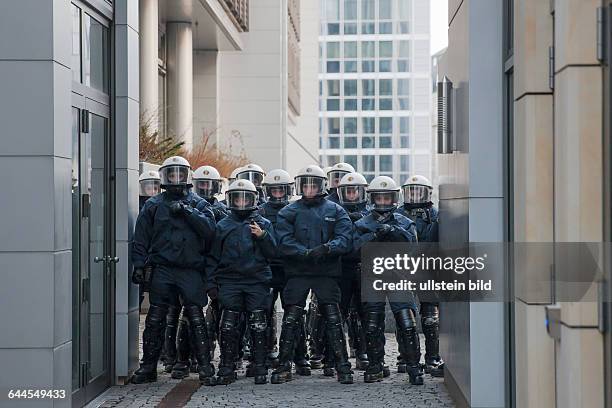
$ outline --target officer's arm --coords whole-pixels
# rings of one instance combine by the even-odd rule
[[[327,243],[330,250],[330,254],[335,255],[343,255],[349,253],[352,248],[353,225],[348,215],[345,210],[339,207],[336,217],[336,221],[334,227],[334,239]]]
[[[144,268],[148,258],[148,254],[151,243],[153,232],[153,211],[152,213],[153,205],[149,202],[147,202],[139,214],[137,218],[132,246],[132,261],[134,268]]]
[[[261,238],[256,238],[256,242],[258,243],[259,247],[266,258],[270,260],[275,258],[277,255],[277,242],[275,236],[274,230],[272,224],[269,222],[264,225],[264,234]]]
[[[307,248],[296,240],[294,236],[294,224],[295,218],[293,212],[281,210],[278,215],[278,220],[276,226],[276,236],[278,240],[278,248],[282,256],[294,257],[305,256],[307,252]]]
[[[375,239],[375,233],[371,231],[364,226],[356,225],[355,227],[355,231],[353,235],[353,252],[357,255],[359,255],[362,247],[367,243]]]
[[[195,208],[188,206],[186,208],[185,218],[193,230],[202,238],[208,241],[212,240],[215,234],[215,228],[216,226],[214,214],[203,200],[199,202]]]

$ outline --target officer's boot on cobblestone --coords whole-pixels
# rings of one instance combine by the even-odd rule
[[[277,319],[276,306],[273,306],[268,323],[266,330],[267,347],[268,353],[266,360],[266,364],[268,368],[277,368],[279,363],[278,356],[278,323]]]
[[[302,376],[311,376],[311,369],[310,364],[308,359],[306,342],[305,335],[305,331],[304,320],[302,317],[298,325],[299,331],[299,335],[296,340],[294,354],[294,361],[296,370],[296,374]]]
[[[332,377],[336,376],[336,371],[335,369],[336,365],[334,352],[333,347],[330,343],[331,340],[329,336],[329,332],[327,330],[327,324],[324,318],[325,325],[325,329],[322,335],[324,347],[323,350],[324,359],[323,357],[323,375],[328,377]]]
[[[178,324],[177,337],[177,358],[172,370],[171,371],[171,377],[174,379],[182,379],[188,377],[190,372],[190,367],[191,339],[190,341],[191,334],[189,328],[189,321],[184,308]]]
[[[240,312],[227,309],[224,309],[222,313],[220,333],[220,359],[219,368],[217,374],[217,384],[227,385],[233,382],[237,379],[236,370],[236,362],[238,359],[240,339],[240,332],[239,328],[240,320]]]
[[[171,373],[174,365],[177,359],[177,330],[180,312],[180,306],[169,306],[166,320],[166,324],[164,340],[164,351],[165,357],[164,364],[165,368],[164,369],[166,373]]]
[[[364,382],[369,383],[381,381],[384,376],[383,372],[384,360],[384,334],[385,314],[377,312],[367,312],[365,315],[364,322],[366,337],[366,347],[369,364],[364,374]]]
[[[196,305],[185,306],[185,311],[189,319],[193,342],[192,353],[196,357],[198,374],[201,384],[209,386],[215,385],[214,368],[210,360],[210,356],[209,341],[207,335],[205,320],[202,308]]]
[[[285,308],[283,319],[279,347],[279,367],[273,371],[271,378],[271,383],[276,384],[281,384],[292,380],[292,362],[296,340],[299,335],[299,323],[303,314],[304,309],[296,305],[290,305]]]
[[[266,384],[267,382],[268,368],[266,367],[267,347],[266,327],[267,328],[266,310],[256,310],[251,312],[249,318],[249,324],[251,337],[252,353],[252,361],[254,368],[253,376],[255,384]]]
[[[307,324],[309,328],[309,334],[308,339],[309,347],[310,363],[311,369],[320,369],[323,367],[324,349],[323,337],[324,327],[324,320],[319,309],[315,298],[313,297],[309,306],[307,318]]]
[[[151,304],[145,322],[145,328],[143,334],[143,357],[140,363],[140,367],[136,371],[132,377],[131,382],[135,384],[154,382],[157,380],[157,365],[163,344],[163,337],[166,321],[167,307]]]
[[[435,304],[427,303],[422,304],[421,317],[421,324],[424,336],[425,336],[425,372],[434,377],[444,377],[444,363],[439,354],[439,317],[438,308]]]
[[[349,316],[352,316],[349,320],[354,327],[355,334],[354,341],[355,352],[356,368],[358,370],[363,370],[367,369],[368,363],[368,359],[366,349],[365,332],[363,326],[363,324],[357,311],[353,310]]]
[[[396,320],[398,340],[401,338],[401,341],[398,341],[400,347],[400,352],[403,358],[406,362],[410,383],[414,385],[423,385],[423,375],[420,364],[420,358],[421,356],[418,335],[416,331],[416,323],[415,314],[412,309],[403,309],[398,311],[394,315]]]
[[[324,304],[322,308],[327,324],[327,333],[329,338],[328,343],[332,348],[335,359],[338,381],[342,384],[353,384],[353,372],[351,369],[351,364],[348,358],[348,354],[342,324],[342,318],[338,304]]]

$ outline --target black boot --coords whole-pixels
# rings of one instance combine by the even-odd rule
[[[310,364],[308,360],[307,349],[305,335],[305,326],[303,316],[299,323],[299,334],[295,344],[294,355],[293,361],[294,361],[296,370],[296,374],[302,376],[311,376],[311,369]]]
[[[227,309],[224,309],[221,316],[220,339],[220,359],[219,368],[217,374],[217,384],[222,384],[226,385],[230,384],[236,380],[237,376],[235,371],[239,353],[240,333],[239,324],[240,326],[240,312]]]
[[[326,321],[327,325],[328,343],[332,348],[335,359],[338,381],[342,384],[353,384],[353,373],[351,369],[351,363],[349,362],[345,339],[342,324],[342,318],[338,304],[324,304],[322,308]]]
[[[355,334],[353,341],[355,349],[355,353],[356,367],[357,370],[366,370],[369,363],[366,350],[366,346],[365,333],[359,313],[356,310],[352,309],[349,314],[349,326],[353,326],[353,330]]]
[[[310,365],[312,369],[321,369],[323,366],[324,350],[323,337],[322,335],[324,331],[324,320],[318,308],[317,302],[315,297],[313,297],[310,302],[306,321],[307,335],[309,347]]]
[[[202,308],[196,305],[189,305],[184,308],[189,320],[193,342],[192,354],[196,357],[199,379],[201,384],[210,386],[215,385],[214,368],[210,361],[210,356],[209,341],[207,335],[205,320]]]
[[[276,313],[276,308],[274,305],[271,310],[266,331],[267,344],[267,348],[268,352],[266,363],[267,367],[272,368],[277,368],[279,363],[278,356],[278,337],[277,339],[278,331],[278,325]]]
[[[181,308],[178,306],[169,306],[166,321],[164,345],[164,351],[165,357],[164,364],[165,368],[164,369],[166,373],[172,372],[173,367],[177,359],[177,330],[180,312]]]
[[[252,361],[254,368],[254,380],[255,384],[266,384],[267,380],[268,370],[266,366],[267,349],[267,341],[266,330],[267,326],[266,317],[266,311],[262,310],[256,310],[251,312],[249,318],[249,324],[251,336],[252,354]]]
[[[421,370],[420,361],[421,356],[418,335],[416,331],[416,323],[414,310],[409,309],[404,309],[394,313],[397,327],[398,342],[400,346],[400,352],[407,366],[407,370],[409,377],[410,383],[414,385],[423,385],[423,374]]]
[[[367,383],[382,381],[384,374],[384,338],[385,316],[384,312],[369,312],[365,314],[364,325],[366,336],[366,347],[369,364],[364,374],[364,381]]]
[[[210,357],[211,361],[214,359],[214,354],[216,347],[216,343],[218,340],[218,335],[220,315],[219,308],[218,300],[216,299],[211,301],[206,309],[205,317],[208,340],[209,340]]]
[[[407,366],[406,361],[405,361],[400,351],[400,353],[397,357],[397,372],[400,373],[407,373]],[[402,350],[403,345],[401,343],[403,340],[401,336],[398,333],[397,328],[396,331],[396,337],[398,344],[398,351]]]
[[[324,317],[323,319],[324,325],[323,327],[325,328],[322,334],[323,344],[323,356],[324,354],[323,363],[323,375],[327,377],[332,377],[336,376],[336,371],[335,369],[336,365],[334,352],[333,347],[330,343],[329,333],[326,328],[327,323]]]
[[[299,333],[299,323],[303,314],[304,309],[296,305],[291,305],[286,307],[283,318],[279,348],[279,367],[271,374],[271,383],[276,384],[281,384],[292,380],[292,363],[296,340]]]
[[[439,314],[437,305],[430,303],[421,303],[421,324],[424,336],[425,336],[425,372],[434,377],[444,377],[444,363],[439,354]]]
[[[181,379],[189,377],[191,361],[190,363],[191,345],[191,334],[189,328],[190,324],[184,308],[178,324],[177,337],[177,358],[172,370],[171,371],[171,377],[174,379]]]
[[[160,353],[163,346],[163,337],[168,309],[164,306],[160,306],[151,304],[146,317],[145,328],[143,335],[143,357],[139,367],[131,378],[131,382],[135,384],[154,382],[157,380],[157,365]]]

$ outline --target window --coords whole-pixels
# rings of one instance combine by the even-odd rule
[[[379,148],[392,148],[392,137],[390,136],[379,136]]]
[[[328,21],[337,21],[340,19],[339,0],[327,0],[325,1],[326,5],[326,17]]]
[[[331,149],[339,149],[340,147],[340,137],[336,136],[330,136],[328,139],[328,148]]]
[[[103,25],[88,15],[84,13],[84,34],[82,54],[83,54],[83,83],[88,86],[108,94],[109,62],[109,41],[108,28]]]
[[[357,137],[355,136],[345,136],[344,139],[344,148],[348,149],[351,148],[357,148]]]
[[[327,80],[327,88],[328,96],[340,96],[340,81],[338,80]]]
[[[344,102],[344,110],[347,111],[354,111],[358,110],[358,106],[357,99],[345,99]]]
[[[355,168],[356,169],[358,168],[357,161],[357,156],[355,155],[345,155],[344,158],[344,162],[349,164]]]
[[[347,134],[356,134],[357,132],[357,118],[353,117],[354,118],[344,118],[344,133]]]
[[[379,34],[392,34],[393,32],[393,26],[392,22],[386,22],[382,23],[383,22],[379,23]]]
[[[327,24],[327,34],[330,35],[339,35],[340,33],[340,24],[338,23],[331,23]]]
[[[339,73],[340,71],[340,62],[338,61],[328,61],[327,64],[327,72],[330,73]]]
[[[379,80],[379,95],[384,96],[390,96],[393,94],[393,90],[392,79],[383,79]]]
[[[327,99],[327,111],[338,111],[340,110],[340,106],[339,99]]]
[[[387,110],[393,110],[393,100],[390,98],[381,98],[379,101],[379,110],[389,111]]]
[[[357,0],[344,0],[344,18],[345,22],[347,20],[352,21],[357,20]]]
[[[382,20],[388,20],[392,19],[392,4],[391,0],[379,0],[379,19]],[[406,3],[406,1],[401,1],[398,3]]]
[[[362,94],[365,96],[371,96],[375,95],[375,80],[371,79],[366,79],[362,80]]]
[[[374,111],[375,109],[375,99],[362,99],[362,110],[365,111]]]
[[[400,172],[405,173],[409,173],[410,171],[410,167],[409,156],[407,155],[401,155],[400,158]]]
[[[347,96],[356,96],[357,94],[357,80],[344,80],[344,95]]]
[[[355,61],[345,61],[344,66],[344,72],[347,73],[353,73],[357,72],[357,62]]]
[[[330,59],[336,59],[340,58],[340,43],[338,42],[328,42],[327,45],[327,58]]]
[[[341,160],[339,155],[330,155],[328,156],[327,157],[327,164],[328,166],[332,166],[335,164],[340,162]]]
[[[71,5],[72,17],[72,60],[71,64],[72,72],[72,77],[73,81],[77,82],[81,82],[81,9],[73,4]]]
[[[352,35],[357,34],[357,23],[344,23],[344,34],[348,35]]]
[[[375,34],[375,27],[376,27],[375,23],[362,23],[362,28],[361,33],[364,34]]]
[[[379,63],[379,72],[391,72],[392,68],[392,61],[390,60],[381,60]]]
[[[361,41],[362,54],[362,58],[375,58],[375,42],[373,41],[363,41],[362,43]]]
[[[362,168],[364,173],[367,172],[375,172],[375,162],[376,156],[372,155],[363,155],[362,158]]]
[[[397,82],[398,106],[396,107],[400,110],[410,110],[410,79],[398,79]]]
[[[328,133],[331,134],[340,134],[340,118],[328,118]]]
[[[362,118],[362,125],[363,129],[362,129],[364,134],[374,134],[375,132],[375,118],[373,117],[364,117],[366,118]]]
[[[392,172],[393,170],[393,156],[391,155],[380,155],[379,158],[379,171],[382,172]]]
[[[362,64],[362,72],[366,73],[369,72],[376,72],[376,64],[374,60],[370,60],[372,61],[363,61]]]
[[[383,59],[384,58],[392,58],[393,56],[393,42],[391,41],[382,41],[380,42],[379,43],[379,58]]]
[[[376,18],[375,13],[375,7],[376,3],[375,0],[362,0],[362,14],[361,16],[362,20],[373,20]]]
[[[393,118],[391,117],[383,117],[379,118],[379,133],[382,134],[392,134],[393,132]]]
[[[409,72],[410,50],[410,40],[402,40],[398,42],[398,61],[397,59],[398,67],[398,72]]]
[[[400,34],[409,34],[409,22],[405,22],[403,21],[397,23],[397,33]]]
[[[399,117],[399,130],[400,148],[408,148],[410,147],[409,143],[410,123],[410,118],[408,117]]]
[[[357,42],[345,42],[344,45],[344,58],[348,59],[349,58],[357,58]]]

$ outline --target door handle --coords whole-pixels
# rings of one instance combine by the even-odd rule
[[[109,255],[108,260],[111,263],[117,264],[119,262],[120,258],[115,256],[116,257],[110,257]]]
[[[94,263],[96,263],[105,262],[107,259],[107,257],[94,257],[94,260],[93,258]]]

